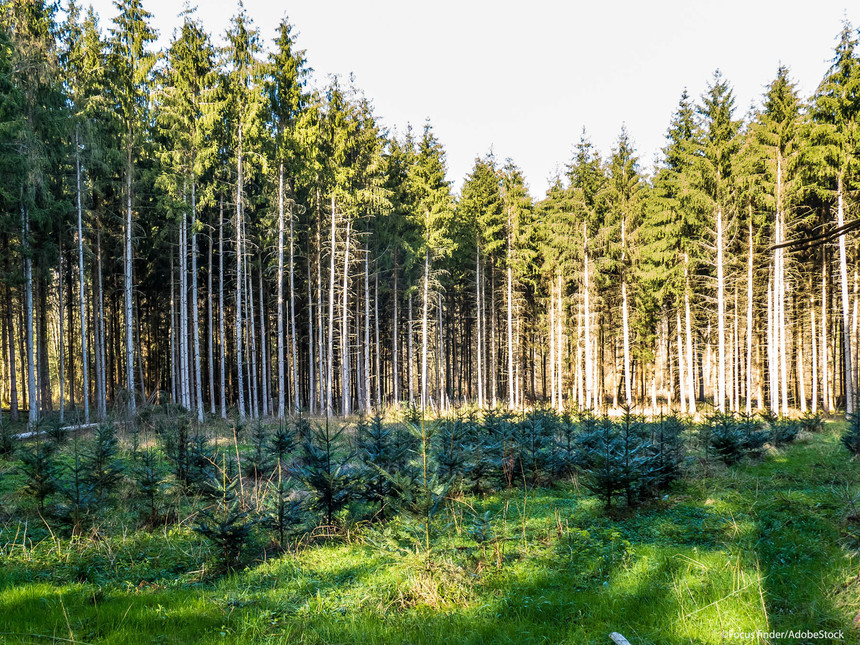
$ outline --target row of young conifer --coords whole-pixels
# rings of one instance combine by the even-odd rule
[[[350,517],[383,523],[395,517],[411,519],[424,535],[429,550],[435,518],[445,506],[466,495],[481,497],[496,492],[509,493],[576,480],[597,496],[608,510],[619,498],[630,507],[668,494],[672,484],[698,461],[719,460],[729,467],[747,457],[759,457],[767,445],[778,448],[792,442],[801,431],[820,431],[821,417],[811,416],[796,420],[716,414],[697,426],[673,416],[647,421],[628,411],[618,418],[563,414],[541,409],[521,415],[491,410],[481,415],[474,410],[439,421],[422,421],[417,411],[408,411],[404,420],[389,423],[379,415],[359,419],[355,425],[313,425],[303,417],[287,423],[234,426],[226,437],[214,438],[197,430],[185,413],[175,410],[149,417],[121,442],[115,425],[99,425],[89,437],[51,432],[16,450],[4,434],[3,456],[20,461],[21,493],[31,498],[40,515],[62,532],[77,534],[103,529],[110,509],[131,509],[135,522],[150,528],[195,516],[195,530],[215,544],[223,566],[235,566],[253,533],[261,531],[283,547],[309,531],[330,535]],[[860,453],[860,418],[853,417],[842,443],[855,454]]]

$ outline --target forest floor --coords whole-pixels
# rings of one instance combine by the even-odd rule
[[[15,461],[0,461],[5,474],[0,492],[0,643],[159,643],[533,643],[610,644],[609,632],[621,632],[633,645],[860,642],[860,466],[838,442],[842,423],[828,423],[820,434],[803,434],[794,445],[730,468],[698,460],[668,496],[631,509],[604,510],[602,502],[573,481],[542,489],[513,488],[481,499],[461,497],[438,516],[430,554],[398,546],[397,534],[409,528],[397,520],[375,529],[346,519],[335,539],[307,539],[288,554],[263,546],[248,567],[229,575],[217,575],[210,565],[210,547],[191,528],[191,520],[144,532],[126,525],[118,511],[95,537],[61,538],[41,524],[17,521],[8,501],[18,486]],[[832,635],[770,638],[764,632],[836,632]],[[475,517],[488,517],[491,528],[476,540]]]

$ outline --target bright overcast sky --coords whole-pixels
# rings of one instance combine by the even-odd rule
[[[449,177],[457,188],[477,157],[492,148],[498,161],[510,157],[524,171],[534,196],[541,198],[551,178],[568,160],[584,126],[601,154],[608,154],[625,122],[646,171],[664,143],[666,129],[684,86],[698,100],[717,67],[734,87],[739,117],[759,98],[781,62],[789,66],[803,96],[812,93],[828,67],[843,18],[860,24],[860,7],[845,0],[743,0],[690,0],[620,1],[532,0],[528,2],[450,0],[422,3],[405,0],[302,0],[291,3],[245,0],[246,9],[268,44],[281,17],[286,14],[297,30],[299,47],[305,48],[318,85],[324,84],[328,74],[356,74],[356,83],[372,101],[384,126],[402,132],[407,122],[419,129],[428,116],[448,153]],[[232,1],[200,0],[198,16],[219,43],[238,4]],[[181,1],[144,0],[164,44],[176,28]],[[105,29],[116,12],[111,0],[93,1]]]

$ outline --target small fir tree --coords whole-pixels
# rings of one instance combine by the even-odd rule
[[[335,431],[331,430],[328,419],[325,424],[314,431],[303,443],[302,460],[295,470],[295,476],[303,484],[310,494],[309,501],[310,510],[321,512],[325,525],[332,526],[334,519],[334,514],[350,502],[354,491],[354,481],[349,465],[351,455],[345,455],[339,458],[336,454],[336,444],[343,434],[345,427],[341,427]]]

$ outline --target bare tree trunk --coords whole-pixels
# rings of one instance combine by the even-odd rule
[[[15,336],[15,331],[14,327],[12,293],[9,285],[7,281],[5,288],[6,292],[6,329],[8,346],[9,368],[10,402],[10,416],[13,421],[18,421],[18,396],[14,340]]]
[[[718,206],[716,227],[717,265],[717,311],[718,333],[718,360],[717,407],[721,413],[725,413],[726,383],[726,366],[725,311],[725,293],[723,258],[723,225],[722,208]]]
[[[688,400],[686,391],[685,364],[682,336],[682,332],[680,310],[676,310],[677,351],[678,356],[679,378],[679,393],[681,414],[687,414],[688,410]]]
[[[422,363],[421,386],[421,408],[422,412],[425,410],[428,402],[428,372],[427,368],[428,338],[428,332],[429,286],[429,250],[425,249],[424,275],[422,319]]]
[[[411,292],[408,299],[408,350],[407,354],[408,374],[408,397],[410,406],[414,406],[414,390],[413,367],[414,363],[413,344],[414,333],[413,328],[413,317],[412,296]]]
[[[685,290],[684,294],[685,308],[686,344],[687,374],[687,387],[686,387],[688,398],[687,412],[691,415],[696,415],[696,401],[694,377],[694,359],[692,333],[692,326],[690,302],[690,290],[688,270],[689,261],[686,252],[684,257],[685,265]]]
[[[332,381],[334,318],[334,296],[335,274],[336,232],[335,216],[336,216],[334,195],[331,199],[331,246],[330,269],[329,292],[329,305],[327,349],[326,382],[326,416],[331,416],[333,411],[332,406]]]
[[[284,198],[283,177],[284,171],[283,162],[279,166],[278,207],[278,244],[277,293],[277,338],[278,346],[277,350],[278,358],[278,418],[283,420],[285,413],[285,362],[283,312],[284,303],[283,290],[283,274],[284,264],[283,260],[284,232]]]
[[[84,422],[88,424],[90,419],[89,404],[89,367],[88,340],[86,328],[86,307],[84,291],[85,287],[83,241],[82,208],[81,173],[79,137],[79,126],[76,126],[75,133],[76,188],[77,208],[78,266],[79,290],[79,300],[81,327],[82,384],[83,388]]]
[[[550,398],[552,410],[558,410],[556,379],[557,372],[556,367],[556,343],[555,339],[556,329],[555,316],[556,318],[555,297],[555,284],[554,279],[550,279],[550,294],[549,331],[550,353],[549,361],[550,363],[549,369],[550,373],[550,389],[551,393]]]
[[[258,387],[257,343],[255,314],[251,257],[247,250],[247,229],[243,236],[245,258],[246,294],[245,302],[246,310],[245,316],[248,324],[248,351],[250,360],[249,371],[249,381],[251,392],[251,410],[253,418],[258,418],[260,414],[260,393]]]
[[[355,342],[354,346],[355,366],[355,396],[356,410],[362,415],[365,408],[364,375],[364,355],[362,347],[362,299],[359,291],[360,287],[357,284],[356,289],[354,316],[354,326]]]
[[[191,264],[192,298],[193,352],[194,366],[196,403],[198,423],[202,423],[204,418],[204,407],[202,391],[202,378],[199,331],[199,322],[197,260],[196,205],[196,185],[192,176],[191,187],[191,198],[192,216],[191,225],[192,229],[191,242],[191,252],[192,260]]]
[[[260,334],[261,374],[261,396],[262,412],[263,416],[268,416],[270,412],[270,407],[269,367],[266,318],[263,283],[262,259],[258,267],[259,300]],[[295,389],[296,385],[294,380],[293,386]]]
[[[798,323],[795,337],[797,341],[797,350],[796,371],[799,390],[799,401],[801,413],[806,414],[807,410],[807,405],[805,383],[805,369],[803,347],[804,343],[803,320],[798,310],[796,298],[794,298],[794,308]]]
[[[395,406],[399,405],[400,398],[399,383],[398,358],[398,285],[397,256],[395,251],[394,274],[394,281],[392,301],[393,302],[392,333],[392,342],[393,346],[392,355],[392,378],[393,400]]]
[[[187,261],[186,214],[183,212],[179,235],[179,242],[180,312],[179,348],[180,352],[180,384],[182,404],[186,409],[190,409],[190,402],[188,346],[188,323],[187,314],[188,310]]]
[[[382,370],[380,340],[379,313],[379,273],[378,268],[375,272],[374,307],[375,343],[375,378],[376,394],[375,399],[377,408],[381,408],[382,404],[381,382]]]
[[[840,272],[842,302],[844,373],[844,386],[846,398],[846,414],[851,415],[854,411],[854,394],[852,376],[851,343],[849,329],[849,299],[847,269],[847,259],[845,234],[841,234],[839,238]],[[838,178],[837,193],[837,226],[841,228],[844,224],[843,191],[842,178],[841,174]]]
[[[343,277],[341,335],[341,360],[340,365],[341,371],[342,416],[348,416],[351,412],[350,374],[351,364],[348,323],[348,304],[349,288],[348,281],[351,223],[351,219],[347,219],[345,249],[343,269]]]
[[[318,338],[317,347],[318,367],[317,371],[319,386],[319,401],[318,411],[322,411],[324,404],[325,362],[324,328],[323,311],[322,266],[321,218],[320,207],[320,197],[319,190],[317,190],[316,247],[317,299],[317,305],[318,323],[317,328]]]
[[[133,168],[131,142],[130,137],[127,152],[127,201],[125,247],[125,283],[124,287],[125,303],[126,358],[126,387],[129,399],[128,404],[129,412],[133,414],[136,408],[135,393],[133,338],[133,332],[132,269],[133,260],[132,239],[132,182]]]
[[[58,294],[59,304],[59,353],[58,357],[59,361],[59,384],[60,404],[59,419],[62,424],[65,419],[65,367],[64,326],[64,313],[63,274],[63,256],[62,241],[60,241],[59,248]],[[72,362],[74,357],[69,357]]]
[[[564,409],[563,386],[564,381],[563,366],[563,293],[561,272],[559,272],[557,277],[558,285],[557,290],[558,294],[557,303],[558,310],[556,320],[558,326],[556,336],[557,346],[557,358],[558,378],[557,382],[558,390],[557,398],[558,404],[558,409],[561,413]]]
[[[780,375],[781,383],[781,414],[788,414],[788,375],[787,332],[785,318],[786,299],[785,274],[785,249],[777,249],[778,257],[777,294],[776,309],[778,316],[776,323],[778,330]],[[784,225],[783,214],[779,213],[777,222],[778,238],[780,244],[784,238],[783,231]]]
[[[242,241],[243,222],[242,213],[243,177],[242,170],[242,128],[240,122],[238,136],[237,184],[236,203],[236,310],[235,337],[237,361],[237,378],[238,412],[240,422],[244,422],[246,417],[244,394],[243,369],[243,356],[242,345],[244,336],[243,332],[242,309],[243,304],[242,291],[243,276],[242,267],[243,248]]]
[[[224,238],[223,233],[223,196],[219,200],[219,340],[220,362],[220,395],[221,418],[227,419],[226,384],[226,343],[224,289],[224,251],[223,242]]]
[[[512,285],[512,247],[511,243],[512,227],[512,216],[511,209],[509,206],[508,211],[507,250],[507,342],[508,364],[508,406],[515,406],[514,381],[514,357],[513,334],[513,306],[512,302],[513,298]]]
[[[100,356],[100,364],[101,368],[98,372],[98,376],[97,380],[100,384],[100,394],[98,402],[98,415],[100,420],[104,420],[106,416],[107,384],[106,339],[104,322],[105,318],[104,311],[104,299],[102,261],[100,241],[100,230],[97,235],[97,256],[98,290],[98,322],[97,326],[99,337],[99,346],[97,350]]]
[[[734,291],[733,341],[733,366],[732,381],[733,385],[732,389],[733,395],[732,412],[738,412],[740,408],[741,384],[740,342],[739,335],[738,289],[736,283]]]
[[[316,381],[315,364],[314,339],[314,306],[310,254],[307,255],[308,314],[308,405],[310,414],[316,414]]]
[[[210,413],[214,416],[216,413],[216,404],[214,374],[214,338],[215,334],[214,325],[212,296],[213,246],[213,237],[210,229],[208,237],[209,242],[208,249],[207,294],[207,322],[208,336],[207,340],[208,360],[208,375],[210,406]]]
[[[444,376],[444,372],[441,368],[441,363],[445,354],[443,334],[443,313],[441,293],[437,293],[437,315],[438,319],[437,332],[436,371],[436,378],[438,390],[438,398],[439,412],[442,413],[446,410],[446,383],[443,382]]]
[[[480,247],[476,245],[476,320],[477,332],[476,336],[477,358],[477,387],[478,407],[483,409],[484,401],[483,389],[482,340],[482,310],[480,256]]]
[[[767,356],[770,393],[770,410],[779,412],[777,369],[775,363],[775,341],[774,337],[776,330],[775,326],[774,303],[774,294],[773,279],[775,272],[775,267],[770,267],[767,292],[768,321],[767,342]]]
[[[490,378],[490,390],[491,404],[493,408],[497,408],[498,381],[497,383],[498,371],[497,342],[496,330],[495,281],[495,263],[491,256],[490,267],[490,352],[491,353],[489,374]]]
[[[826,248],[822,246],[822,289],[821,312],[821,348],[822,370],[822,405],[823,409],[826,414],[831,414],[833,409],[831,405],[831,392],[829,388],[829,371],[828,332],[827,307],[828,303],[827,282],[827,267]]]
[[[632,406],[631,375],[629,329],[626,281],[622,281],[622,316],[623,338],[624,369],[625,379],[625,401],[627,406]]]
[[[814,295],[812,278],[810,277],[809,291],[810,295],[810,299],[811,350],[812,354],[811,367],[811,393],[812,397],[811,404],[811,411],[813,415],[817,414],[818,408],[818,361],[817,342],[816,321]]]
[[[576,348],[576,366],[575,373],[577,406],[580,410],[585,408],[584,401],[584,387],[583,370],[582,323],[583,307],[581,302],[577,307],[577,325]]]
[[[583,281],[584,283],[584,316],[585,364],[585,407],[589,410],[593,410],[595,406],[594,369],[592,350],[591,325],[590,293],[589,260],[587,224],[583,223],[584,249]]]
[[[293,209],[291,204],[290,209],[290,232],[289,249],[290,253],[289,264],[290,300],[292,363],[293,409],[297,414],[301,406],[298,373],[298,362],[297,333],[295,309],[295,288],[294,251],[294,222]],[[281,306],[279,303],[279,313]]]
[[[364,326],[364,360],[363,364],[364,380],[365,404],[363,408],[365,413],[370,412],[371,407],[371,372],[370,349],[370,300],[369,277],[369,249],[365,249],[364,294],[365,305]]]
[[[29,217],[23,201],[23,188],[21,194],[21,206],[22,240],[24,260],[25,300],[25,334],[27,365],[27,392],[29,408],[28,424],[34,427],[38,420],[38,407],[36,401],[36,386],[33,333],[33,293],[32,260],[30,256],[29,225]]]
[[[748,251],[747,294],[746,348],[746,414],[750,415],[752,411],[752,351],[753,329],[753,256],[754,252],[752,222],[750,218],[749,225]]]

